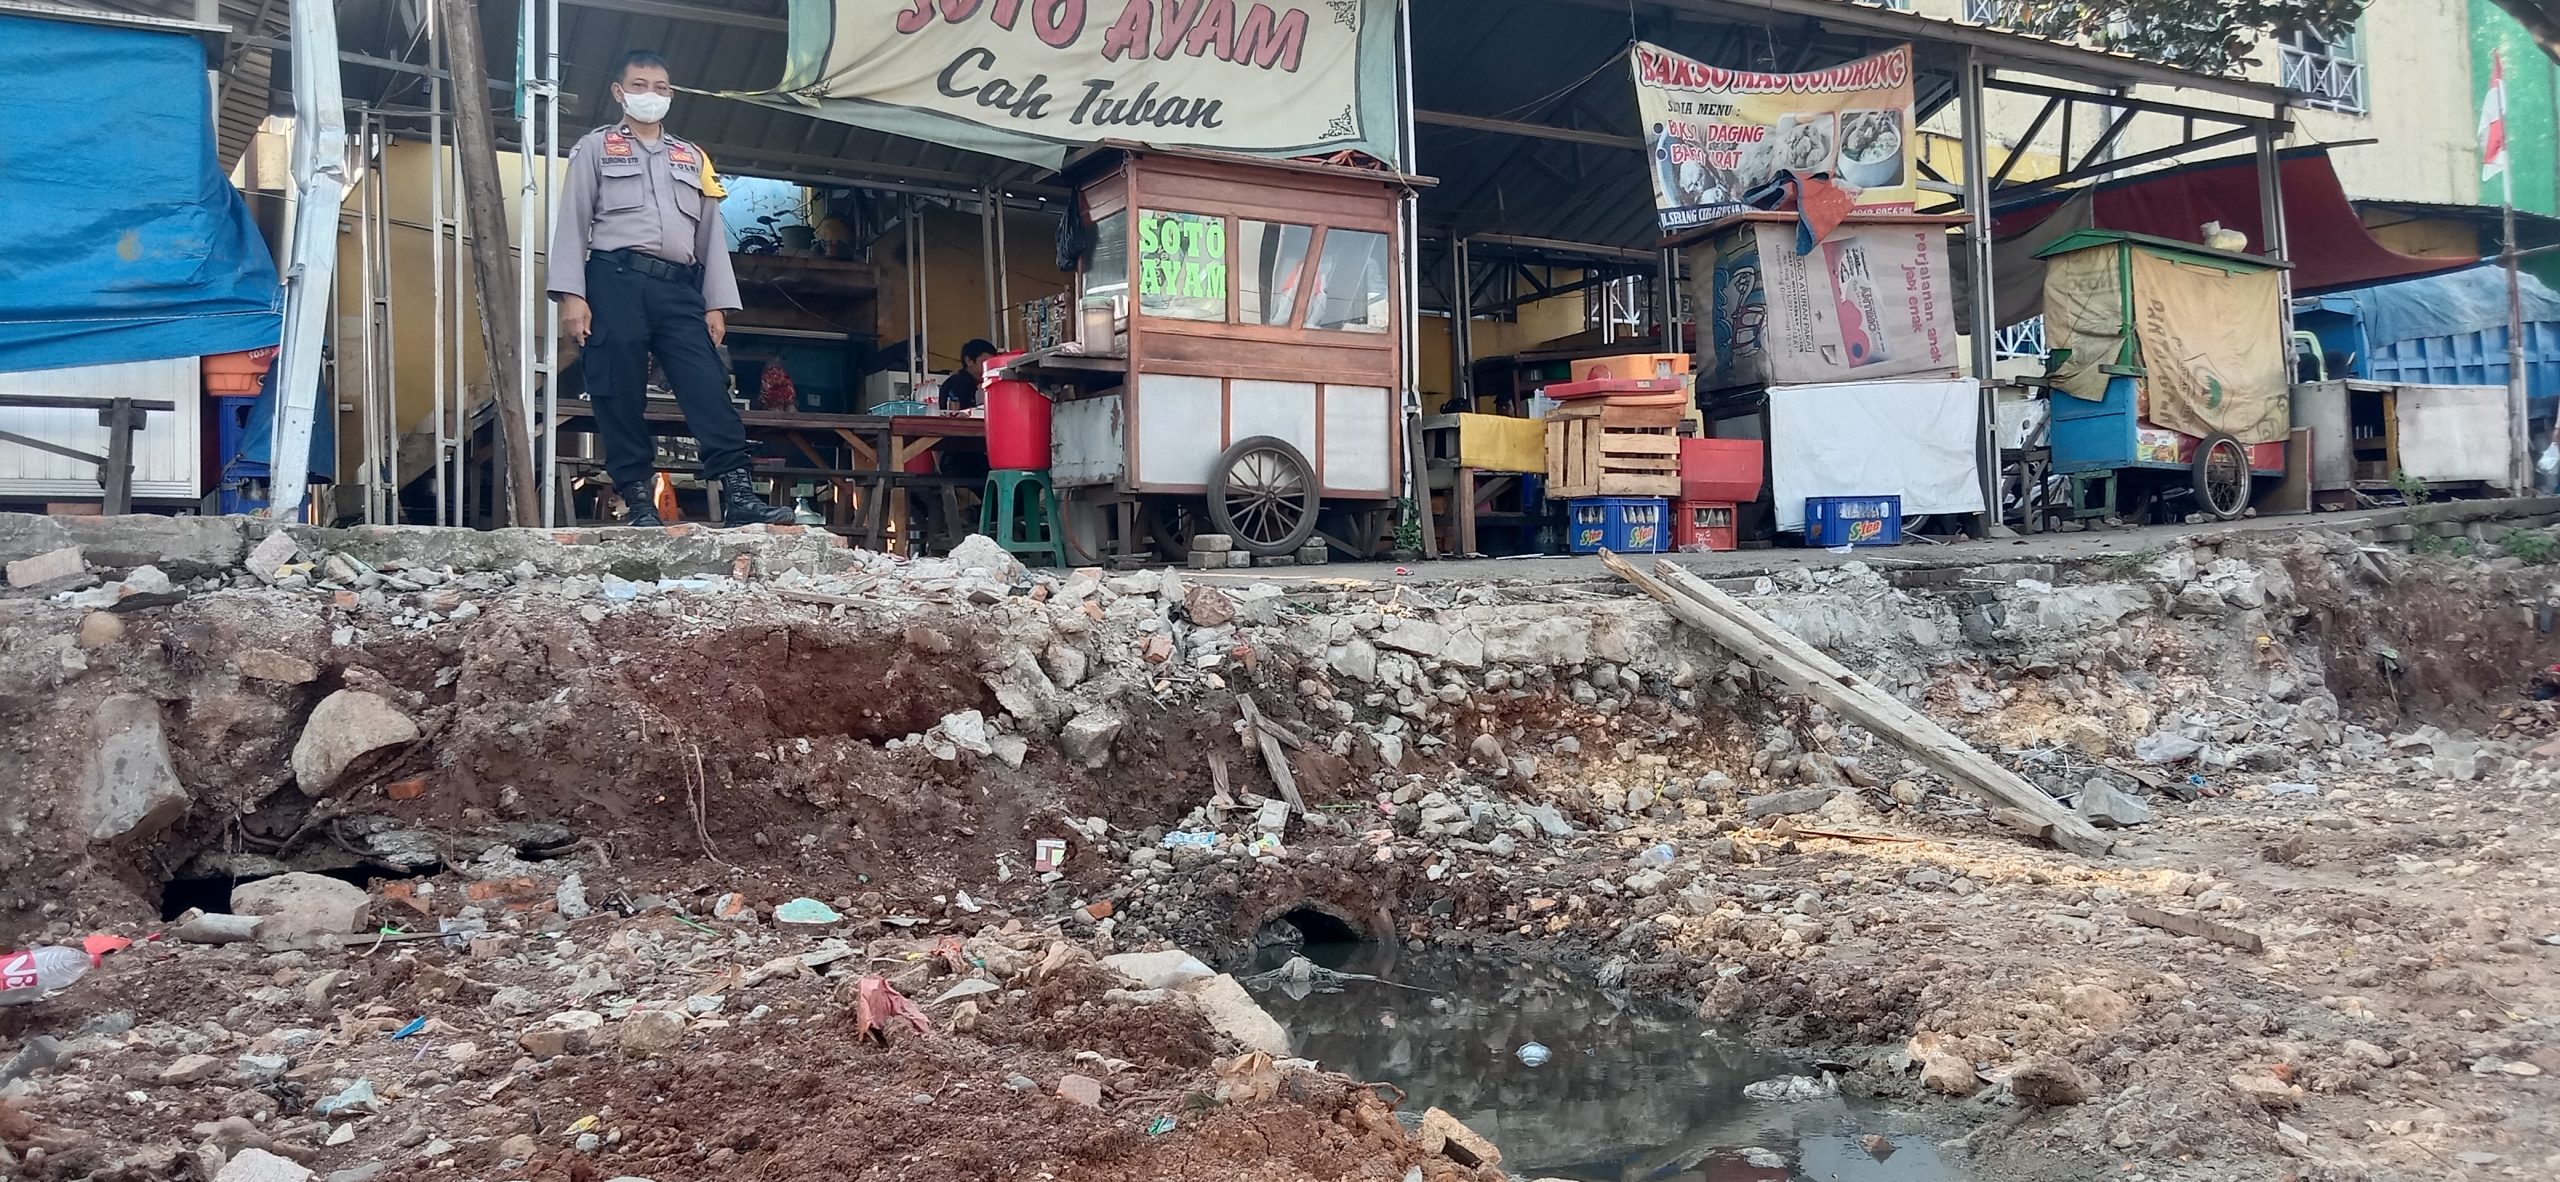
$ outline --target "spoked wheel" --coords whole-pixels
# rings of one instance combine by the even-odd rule
[[[1321,494],[1312,466],[1303,454],[1286,440],[1261,435],[1239,441],[1220,456],[1213,467],[1206,492],[1211,526],[1232,538],[1237,547],[1262,556],[1286,555],[1301,549],[1315,530]]]
[[[1202,532],[1199,512],[1170,497],[1149,497],[1143,502],[1139,511],[1146,540],[1166,561],[1180,563],[1190,554],[1192,537]]]
[[[2192,481],[2199,511],[2218,520],[2235,520],[2247,509],[2251,498],[2251,473],[2247,449],[2228,433],[2216,432],[2199,442],[2193,461]]]

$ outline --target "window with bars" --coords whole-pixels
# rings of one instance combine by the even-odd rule
[[[2365,67],[2360,35],[2351,29],[2331,39],[2306,28],[2287,33],[2279,47],[2280,85],[2303,96],[2307,106],[2361,115],[2368,110]]]

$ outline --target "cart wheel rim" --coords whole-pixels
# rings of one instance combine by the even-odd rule
[[[1224,514],[1242,541],[1259,546],[1277,545],[1298,535],[1315,510],[1311,475],[1296,458],[1276,449],[1258,448],[1234,457],[1221,495]]]
[[[2198,494],[2208,512],[2225,517],[2237,516],[2246,508],[2250,478],[2249,460],[2245,450],[2237,441],[2225,436],[2208,441],[2198,475]]]

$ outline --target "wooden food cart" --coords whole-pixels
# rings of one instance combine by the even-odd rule
[[[1182,152],[1111,149],[1069,164],[1090,238],[1077,271],[1068,328],[1084,338],[1027,355],[1006,372],[1041,385],[1056,399],[1051,455],[1070,552],[1078,559],[1133,558],[1152,548],[1178,559],[1195,531],[1230,535],[1236,548],[1262,557],[1296,554],[1326,525],[1325,540],[1361,556],[1374,553],[1405,482],[1401,395],[1405,361],[1397,201],[1412,179],[1353,167]]]

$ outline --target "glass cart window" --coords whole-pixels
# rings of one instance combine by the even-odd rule
[[[1239,319],[1241,323],[1287,327],[1293,325],[1300,305],[1302,273],[1313,235],[1311,227],[1253,220],[1240,220],[1237,264],[1242,267]]]
[[[1316,272],[1316,287],[1305,314],[1304,327],[1372,333],[1386,333],[1390,326],[1390,293],[1387,268],[1389,239],[1385,234],[1332,228],[1327,232]]]
[[[1128,293],[1129,266],[1128,253],[1128,215],[1126,210],[1109,214],[1095,223],[1096,240],[1084,273],[1081,296],[1125,299]]]
[[[1225,218],[1211,215],[1140,210],[1138,256],[1140,308],[1149,316],[1221,323],[1227,319],[1228,291],[1228,244]]]

